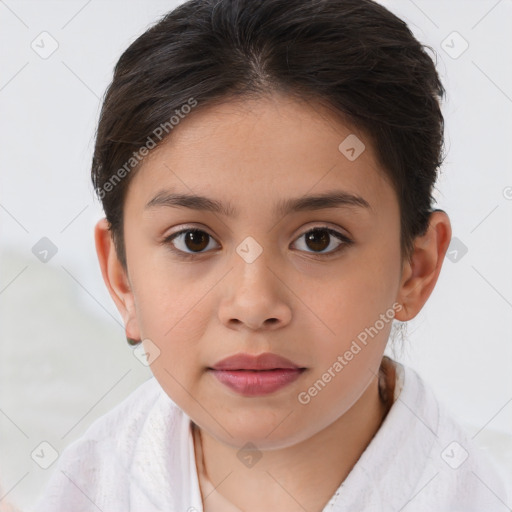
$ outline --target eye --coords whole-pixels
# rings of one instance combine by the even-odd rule
[[[211,241],[214,241],[213,237],[204,231],[199,229],[185,229],[171,235],[162,242],[169,245],[169,247],[172,251],[185,258],[192,257],[187,255],[201,254],[206,249],[211,248]]]
[[[340,251],[346,246],[350,245],[354,242],[343,234],[333,229],[326,227],[315,227],[302,234],[297,240],[299,240],[303,237],[305,237],[302,247],[309,248],[313,251],[305,251],[314,254],[330,256]]]

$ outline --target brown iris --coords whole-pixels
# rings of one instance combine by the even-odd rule
[[[321,251],[328,247],[330,239],[329,233],[324,229],[314,229],[309,232],[305,235],[305,239],[307,244],[310,249],[317,251]]]
[[[197,230],[190,230],[185,233],[184,241],[188,249],[192,251],[200,251],[205,249],[208,245],[209,235],[203,231]]]

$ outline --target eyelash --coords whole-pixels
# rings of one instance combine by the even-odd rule
[[[344,249],[352,245],[354,242],[343,234],[327,226],[314,226],[300,235],[296,240],[313,231],[325,231],[342,242],[338,247],[327,253],[318,253],[306,251],[305,252],[319,258],[328,258],[334,256]],[[174,239],[183,234],[190,232],[203,232],[212,239],[214,239],[211,235],[204,230],[196,228],[186,228],[170,235],[163,240],[162,244],[167,245],[170,250],[179,257],[184,260],[189,260],[194,259],[208,251],[189,253],[176,248],[172,243]]]

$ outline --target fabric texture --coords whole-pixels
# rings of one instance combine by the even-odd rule
[[[137,512],[209,512],[239,510],[219,495],[209,494],[214,487],[207,477],[201,463],[197,467],[194,446],[194,433],[191,420],[165,393],[153,376],[112,410],[95,421],[84,434],[63,451],[47,486],[33,512]],[[395,383],[392,406],[374,437],[348,475],[325,506],[323,512],[504,512],[512,508],[512,492],[494,461],[470,439],[465,431],[454,419],[415,370],[387,358],[394,366]],[[207,498],[203,508],[199,480]]]

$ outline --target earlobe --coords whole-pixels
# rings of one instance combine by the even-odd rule
[[[124,321],[127,337],[135,339],[140,339],[140,335],[136,318],[134,298],[133,294],[127,273],[119,260],[117,255],[107,219],[102,217],[96,224],[94,233],[96,250],[101,271],[104,282]]]
[[[443,210],[436,210],[431,213],[427,231],[423,236],[417,237],[414,243],[414,250],[410,261],[405,264],[397,300],[404,308],[395,315],[396,320],[403,321],[411,320],[417,315],[431,294],[438,279],[451,238],[451,224],[448,216]]]

